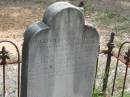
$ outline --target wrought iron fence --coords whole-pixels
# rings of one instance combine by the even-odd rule
[[[127,49],[128,49],[127,52],[126,51],[124,55],[121,54],[121,52],[122,50],[125,45],[128,44],[130,45],[130,41],[126,41],[121,44],[117,53],[113,51],[114,47],[115,47],[114,43],[115,33],[112,32],[110,38],[110,39],[107,45],[108,49],[107,50],[103,50],[98,54],[102,54],[102,53],[106,55],[107,55],[107,59],[106,63],[105,72],[102,80],[103,80],[102,88],[101,93],[97,93],[97,95],[101,95],[105,97],[109,97],[113,96],[115,88],[115,83],[117,79],[115,78],[117,78],[117,74],[118,70],[119,62],[123,63],[125,66],[125,71],[124,69],[125,73],[123,81],[122,91],[120,97],[124,97],[124,92],[127,78],[128,72],[129,67],[130,69],[130,49],[128,46]],[[115,68],[114,75],[112,82],[112,86],[111,88],[112,90],[110,94],[108,94],[107,95],[106,90],[108,86],[108,81],[110,69],[111,61],[113,57],[116,58],[116,64]],[[96,68],[98,68],[98,62],[97,60],[97,64]],[[99,70],[96,70],[96,76],[98,71]],[[95,87],[96,87],[94,83],[94,89],[95,91]]]
[[[120,62],[121,62],[126,66],[125,68],[125,72],[123,84],[122,89],[121,97],[124,97],[125,84],[126,84],[128,70],[130,66],[130,49],[129,47],[126,53],[125,51],[125,55],[122,55],[121,52],[123,48],[126,44],[130,44],[130,42],[128,41],[122,43],[117,53],[116,54],[113,50],[115,46],[114,43],[115,34],[112,31],[110,39],[107,45],[108,49],[106,50],[104,50],[100,51],[99,55],[102,54],[103,54],[107,55],[107,59],[106,64],[104,76],[102,80],[102,88],[101,93],[97,93],[97,95],[103,95],[105,97],[114,96],[113,95],[115,88],[116,81],[119,63]],[[20,63],[21,63],[20,60],[20,53],[18,48],[15,43],[14,43],[10,41],[0,41],[0,43],[9,43],[15,47],[17,54],[17,60],[16,60],[12,62],[8,61],[10,57],[8,53],[8,52],[4,46],[2,46],[2,48],[0,52],[0,64],[3,68],[3,88],[2,86],[3,90],[3,97],[5,97],[6,91],[6,82],[5,84],[6,80],[5,78],[6,76],[5,77],[6,69],[6,65],[11,64],[17,64],[18,71],[16,72],[17,74],[17,97],[20,97],[20,80],[21,82],[20,75],[21,68]],[[107,95],[106,90],[108,86],[108,81],[110,69],[111,63],[111,61],[113,57],[116,58],[116,65],[114,69],[115,69],[114,71],[113,84],[111,90],[112,88],[112,91],[110,95],[108,96],[108,93]],[[96,77],[98,70],[98,61],[99,61],[97,58],[97,64],[96,69],[95,80],[96,82]],[[94,84],[94,89],[95,91],[96,84]]]
[[[5,82],[6,84],[6,78],[5,80],[6,75],[5,77],[6,69],[6,65],[13,64],[17,64],[18,68],[17,66],[18,70],[17,75],[17,83],[18,81],[17,88],[17,97],[19,97],[20,93],[20,70],[21,70],[20,66],[21,68],[20,63],[20,53],[18,48],[16,44],[10,41],[0,41],[0,43],[9,43],[15,47],[17,54],[17,60],[16,60],[12,62],[8,61],[10,58],[9,54],[7,53],[10,53],[6,50],[5,46],[2,46],[2,48],[0,52],[0,64],[3,68],[3,97],[5,97],[6,91],[6,86]]]

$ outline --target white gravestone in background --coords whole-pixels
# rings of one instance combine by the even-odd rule
[[[48,7],[48,8],[45,13],[43,20],[40,22],[35,23],[30,26],[26,31],[24,36],[23,53],[22,75],[21,92],[21,97],[91,97],[93,88],[93,85],[95,77],[96,65],[96,61],[98,53],[99,41],[99,37],[97,32],[94,28],[87,26],[84,22],[84,18],[82,14],[78,8],[66,2],[57,2]]]

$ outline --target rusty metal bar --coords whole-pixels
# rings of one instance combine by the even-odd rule
[[[18,62],[18,80],[17,78],[18,82],[18,89],[17,96],[19,97],[20,95],[20,69],[21,71],[20,66],[20,53],[18,48],[15,43],[11,42],[12,41],[8,41],[4,40],[6,41],[0,41],[0,43],[6,42],[11,44],[15,47],[17,54],[17,61],[15,62]],[[5,97],[5,66],[7,64],[6,60],[5,63],[1,63],[1,64],[5,64],[3,66],[3,84],[4,82],[3,87],[3,97]],[[4,61],[3,58],[2,61]],[[6,57],[7,57],[7,56],[6,55]],[[13,62],[12,61],[12,63],[13,63]]]
[[[113,54],[117,59],[115,72],[114,77],[113,83],[111,96],[113,96],[115,86],[115,82],[117,73],[118,64],[121,59],[121,63],[122,61],[123,63],[127,61],[124,61],[124,60],[121,55],[121,51],[124,45],[128,43],[130,43],[130,42],[126,41],[127,42],[123,42],[120,47],[118,53],[118,55],[117,55],[113,53]],[[127,66],[128,68],[128,65]]]
[[[124,59],[124,55],[122,55],[120,54],[118,58],[118,54],[112,51],[111,53],[113,57],[114,57],[126,65],[126,60]],[[99,53],[101,54],[104,53],[102,54],[107,54],[108,52],[108,50],[103,50]],[[130,63],[129,61],[128,67],[130,68]]]
[[[12,62],[7,61],[6,64],[6,65],[10,64],[14,64],[19,63],[19,62],[15,60],[16,61],[10,61]],[[21,60],[20,63],[22,63]],[[1,62],[0,65],[2,65]]]
[[[125,60],[124,55],[122,55],[120,54],[118,58],[118,54],[117,54],[114,52],[112,52],[112,56],[113,56],[120,61],[126,65],[126,58]],[[130,67],[130,61],[127,66]]]
[[[113,43],[115,34],[116,33],[112,32],[111,35],[110,39],[107,45],[108,47],[108,53],[106,65],[104,77],[103,82],[103,87],[102,91],[105,95],[106,94],[107,82],[108,84],[109,71],[110,67],[111,59],[112,54],[111,53],[114,47],[114,41]]]

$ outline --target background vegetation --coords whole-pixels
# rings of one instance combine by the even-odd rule
[[[130,1],[128,0],[86,0],[85,6],[86,20],[90,23],[97,28],[100,34],[101,40],[101,49],[106,49],[106,45],[109,39],[110,32],[116,32],[115,45],[114,51],[118,52],[117,51],[119,47],[123,41],[130,41],[130,5]],[[97,77],[96,84],[95,94],[94,97],[103,97],[98,95],[96,93],[101,93],[102,87],[102,80],[104,75],[104,71],[105,65],[106,56],[102,55],[99,55],[99,64]],[[122,65],[122,63],[119,63],[118,73],[116,82],[116,86],[115,90],[114,95],[113,97],[120,97],[122,89],[123,83],[123,79],[125,70],[125,66]],[[116,61],[113,57],[110,70],[109,82],[108,83],[107,94],[111,94],[112,83],[113,79],[113,75],[115,67],[115,61]],[[130,76],[130,71],[129,69],[128,77],[125,90],[124,97],[130,97]],[[124,47],[122,54],[127,51],[126,48],[127,48],[128,50],[129,46],[128,44],[125,49]]]

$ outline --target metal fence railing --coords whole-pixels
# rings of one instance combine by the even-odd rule
[[[130,49],[128,45],[127,45],[127,49],[129,49],[125,52],[123,53],[125,54],[121,54],[121,52],[123,49],[123,48],[126,44],[129,44],[130,46],[130,41],[126,41],[121,44],[117,53],[116,54],[113,50],[115,46],[114,45],[114,39],[115,35],[112,31],[110,39],[107,45],[108,46],[108,50],[103,50],[99,53],[102,54],[102,53],[106,55],[107,55],[107,59],[105,68],[105,72],[102,80],[103,80],[101,93],[98,93],[98,95],[102,95],[106,97],[113,96],[115,89],[115,84],[117,83],[115,83],[117,79],[115,78],[117,78],[117,74],[119,65],[119,62],[123,63],[125,66],[124,70],[125,74],[124,75],[123,81],[122,85],[123,84],[121,88],[122,88],[122,90],[120,96],[121,97],[125,97],[124,94],[124,92],[126,84],[127,77],[128,73],[128,69],[130,68]],[[112,82],[112,86],[111,89],[112,89],[111,93],[108,94],[107,95],[106,90],[108,86],[108,81],[110,70],[110,66],[112,65],[111,62],[112,58],[116,58],[116,64],[114,70],[114,74]],[[98,68],[98,63],[97,66]],[[95,85],[94,87],[96,87]],[[96,73],[97,75],[97,72]]]
[[[124,92],[126,84],[127,77],[128,73],[128,69],[130,68],[130,48],[127,47],[127,51],[122,54],[122,50],[126,44],[129,44],[130,46],[130,42],[128,41],[124,42],[121,44],[117,53],[116,54],[113,50],[115,47],[114,42],[115,34],[113,33],[111,33],[111,36],[109,41],[107,45],[108,49],[106,50],[104,50],[100,51],[99,55],[101,54],[105,54],[107,57],[106,63],[102,80],[102,86],[101,93],[99,92],[97,93],[93,92],[98,95],[102,95],[106,97],[110,97],[113,96],[113,95],[115,91],[115,87],[117,78],[118,68],[120,64],[119,63],[119,62],[123,63],[125,67],[124,70],[124,74],[122,86],[121,97],[125,97],[124,94]],[[20,53],[18,48],[15,43],[14,43],[10,41],[0,41],[0,43],[9,43],[15,47],[17,55],[17,59],[16,57],[15,61],[9,61],[10,57],[9,53],[3,45],[2,48],[0,52],[0,65],[2,66],[3,76],[2,75],[3,81],[2,80],[3,84],[2,82],[3,88],[2,86],[3,94],[2,92],[3,97],[9,97],[8,96],[8,95],[6,96],[6,73],[5,75],[6,71],[6,66],[9,65],[13,64],[17,64],[17,73],[16,71],[17,77],[16,75],[17,82],[16,87],[17,85],[16,91],[17,89],[16,97],[20,97],[20,80],[21,82],[20,75],[21,68],[20,64],[21,66],[20,57]],[[106,90],[108,86],[109,76],[110,76],[109,72],[110,74],[110,66],[112,65],[111,63],[113,58],[115,58],[116,64],[114,68],[113,77],[111,91],[112,89],[111,93],[107,93]],[[98,70],[98,66],[99,64],[96,65],[97,69],[96,74],[97,76]],[[94,91],[95,91],[96,85],[97,84],[93,84],[95,85],[94,87]],[[101,61],[99,60],[97,60],[97,62],[98,63],[98,61]],[[96,79],[95,77],[95,81],[96,83]]]
[[[6,50],[5,46],[2,46],[2,50],[0,52],[0,64],[3,68],[2,67],[3,71],[3,85],[2,83],[3,87],[3,97],[6,97],[6,73],[5,75],[6,71],[6,65],[17,64],[17,69],[19,70],[15,73],[17,73],[17,97],[19,97],[20,91],[20,69],[21,71],[20,64],[20,53],[18,48],[15,43],[14,43],[10,41],[0,41],[0,43],[9,43],[15,47],[17,53],[17,57],[16,61],[11,61],[11,62],[7,60],[9,60],[11,56],[9,56],[9,54],[7,53],[10,53]]]

